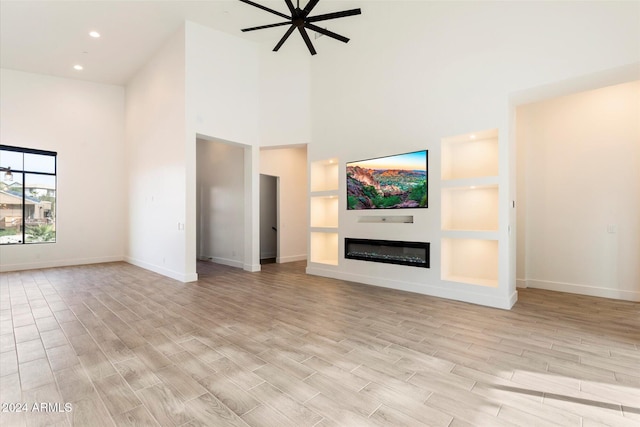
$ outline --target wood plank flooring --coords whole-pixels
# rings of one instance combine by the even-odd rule
[[[520,290],[519,301],[510,312],[437,298],[305,275],[303,263],[265,265],[259,274],[207,263],[199,264],[200,281],[186,285],[122,262],[96,265],[7,273],[0,275],[0,399],[6,412],[0,413],[1,426],[333,426],[636,426],[640,425],[640,304],[538,290]],[[4,404],[27,404],[26,413]],[[33,403],[49,403],[42,411],[34,411]]]

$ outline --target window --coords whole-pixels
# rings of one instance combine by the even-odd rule
[[[17,244],[48,243],[56,241],[56,167],[57,153],[55,152],[0,145],[0,244]]]

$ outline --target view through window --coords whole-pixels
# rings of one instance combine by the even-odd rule
[[[0,145],[0,244],[14,244],[56,242],[56,167],[57,153],[48,151]]]

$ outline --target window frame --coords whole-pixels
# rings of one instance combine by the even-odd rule
[[[26,199],[25,178],[27,174],[53,176],[55,184],[55,201],[56,205],[55,214],[55,219],[57,222],[57,209],[58,205],[57,184],[57,152],[53,151],[12,146],[0,144],[0,151],[8,151],[22,153],[23,157],[22,168],[18,169],[10,168],[12,174],[22,174],[22,216],[21,220],[22,240],[19,242],[14,242],[0,243],[0,246],[43,244],[53,244],[57,243],[57,232],[54,241],[26,242]],[[24,160],[24,154],[33,154],[53,157],[53,172],[44,172],[25,169]]]

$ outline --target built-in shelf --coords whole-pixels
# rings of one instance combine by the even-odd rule
[[[310,261],[314,263],[333,265],[338,265],[339,244],[337,232],[310,232]]]
[[[444,238],[441,241],[441,264],[442,280],[458,282],[483,286],[497,286],[498,280],[498,251],[499,245],[497,240],[466,239]]]
[[[441,194],[441,280],[487,287],[497,287],[499,282],[499,196],[499,150],[497,129],[461,135],[443,139],[441,150],[442,159],[441,170],[442,187]]]
[[[310,192],[314,193],[314,192],[337,191],[339,187],[338,163],[337,159],[329,159],[325,160],[312,162],[310,166]]]
[[[411,215],[389,215],[377,216],[371,215],[369,216],[358,216],[358,222],[361,223],[414,223],[414,217]]]
[[[309,221],[310,230],[309,239],[309,262],[327,265],[338,265],[339,255],[338,231],[339,203],[338,191],[339,185],[339,172],[337,158],[310,162],[310,198]]]
[[[499,235],[499,231],[474,230],[470,229],[466,230],[450,230],[442,229],[442,237],[453,239],[462,239],[485,240],[498,240]]]
[[[321,196],[312,196],[310,199],[310,227],[331,227],[338,228],[338,197],[335,195],[323,195]]]
[[[441,210],[442,208],[442,229],[447,230],[474,230],[497,231],[499,226],[498,215],[498,185],[484,186],[477,186],[474,185],[470,186],[446,188],[442,189]]]
[[[336,226],[334,227],[310,227],[310,231],[312,232],[325,233],[337,233],[338,229],[338,227]]]
[[[472,276],[468,277],[462,276],[446,276],[443,280],[460,283],[467,284],[471,284],[479,286],[490,287],[494,287],[492,288],[498,287],[498,279],[483,279],[476,277]]]
[[[442,185],[442,188],[454,188],[473,187],[495,186],[499,184],[499,176],[487,176],[485,177],[476,177],[456,179],[446,180],[441,181]]]
[[[498,176],[499,172],[498,163],[499,159],[498,152],[498,135],[497,130],[489,130],[442,139],[442,158],[441,169],[442,173],[441,178],[445,180]]]

